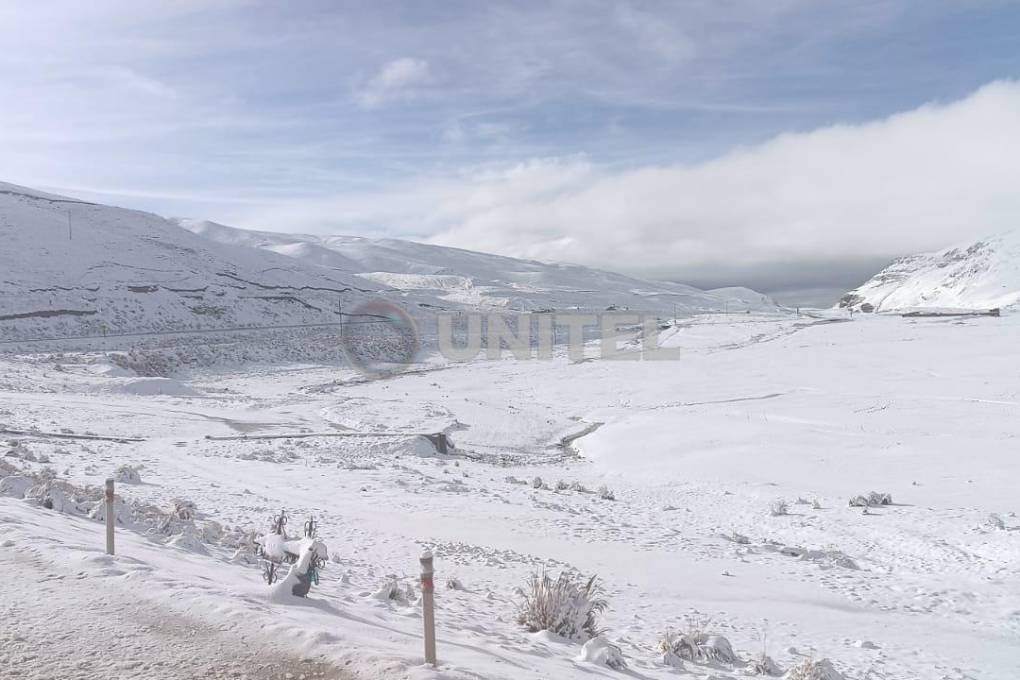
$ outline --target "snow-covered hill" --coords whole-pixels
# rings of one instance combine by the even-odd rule
[[[160,216],[56,196],[8,184],[0,184],[0,274],[0,334],[4,339],[59,335],[165,331],[234,326],[335,322],[338,295],[359,296],[375,293],[378,284],[263,250],[227,245],[199,237]]]
[[[839,302],[840,307],[850,307],[856,310],[881,312],[939,308],[977,310],[1008,307],[1020,303],[1020,230],[934,252],[900,258],[861,286],[847,293]]]
[[[206,222],[167,219],[148,213],[102,205],[0,183],[0,339],[4,342],[57,337],[100,336],[337,323],[341,301],[347,311],[369,297],[393,299],[418,318],[427,318],[442,310],[567,311],[577,309],[594,312],[615,309],[685,315],[712,310],[776,309],[771,299],[744,288],[709,293],[683,284],[646,281],[577,266],[546,264],[397,240],[373,240],[350,236],[318,237],[244,231]]]
[[[613,308],[672,314],[674,310],[683,315],[709,310],[773,310],[777,307],[770,298],[747,288],[728,288],[717,291],[704,291],[684,284],[644,280],[576,265],[551,264],[395,239],[373,239],[351,236],[318,236],[242,230],[206,221],[177,220],[180,226],[220,243],[257,247],[374,281],[389,289],[428,292],[447,302],[527,311],[579,309],[597,311]]]

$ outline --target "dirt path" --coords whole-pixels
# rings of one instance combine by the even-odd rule
[[[349,677],[336,667],[318,659],[302,659],[282,650],[266,640],[254,638],[229,620],[217,626],[190,617],[182,611],[168,610],[130,592],[107,579],[92,578],[86,572],[64,573],[32,550],[0,548],[0,571],[9,585],[21,583],[21,587],[5,588],[0,603],[0,677],[16,680],[120,680],[136,679],[187,680],[202,678],[245,678],[249,680],[339,680]],[[66,616],[68,600],[74,600],[76,616]]]

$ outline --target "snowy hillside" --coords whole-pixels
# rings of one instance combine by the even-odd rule
[[[847,293],[838,306],[874,312],[899,311],[916,308],[946,308],[975,310],[1008,307],[1020,301],[1020,231],[1013,231],[976,242],[960,245],[936,252],[900,258],[863,285]]]
[[[198,234],[225,244],[257,247],[372,280],[389,289],[427,291],[448,302],[525,311],[579,309],[599,312],[610,307],[672,314],[675,306],[678,313],[687,314],[709,310],[775,310],[776,304],[766,296],[745,288],[728,288],[709,292],[678,283],[644,280],[575,265],[550,264],[395,239],[373,239],[351,236],[316,236],[242,230],[206,221],[178,220],[180,225]]]
[[[5,245],[0,254],[0,334],[4,339],[59,335],[135,333],[235,326],[335,322],[338,295],[358,296],[376,291],[380,286],[370,281],[313,266],[266,251],[222,244],[204,239],[156,215],[55,196],[8,184],[0,184],[0,237]]]
[[[775,310],[772,300],[746,288],[707,293],[683,284],[650,282],[575,266],[545,264],[397,240],[373,240],[354,237],[312,237],[244,231],[210,223],[167,219],[148,213],[107,206],[0,183],[0,235],[5,245],[0,255],[0,341],[55,337],[103,337],[186,331],[337,323],[341,298],[348,310],[369,296],[395,299],[417,317],[428,316],[438,310],[497,309],[512,311],[625,309],[683,315],[712,310]]]

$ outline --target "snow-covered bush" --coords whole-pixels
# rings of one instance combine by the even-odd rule
[[[892,496],[888,493],[880,493],[872,491],[868,496],[869,505],[874,506],[892,505]]]
[[[684,660],[677,652],[670,648],[666,648],[660,642],[660,650],[665,649],[662,653],[662,661],[664,665],[677,669],[684,669]]]
[[[764,652],[752,660],[749,670],[753,675],[768,676],[778,676],[782,674],[781,670],[771,657],[764,653]]]
[[[761,631],[761,637],[762,647],[761,652],[752,659],[746,671],[751,674],[759,676],[778,676],[782,674],[782,671],[772,658],[768,655],[768,640],[767,621],[765,621],[765,626]]]
[[[815,661],[808,659],[790,669],[784,677],[784,680],[845,680],[844,676],[836,670],[828,659],[822,659]]]
[[[615,501],[615,496],[614,492],[610,490],[606,485],[601,485],[597,491],[597,495],[601,500]]]
[[[855,570],[860,569],[855,560],[845,553],[832,548],[822,549],[808,549],[800,546],[775,544],[765,544],[765,549],[777,551],[782,555],[816,563],[824,567],[837,567]]]
[[[569,484],[562,480],[558,480],[555,486],[555,490],[560,491],[564,491],[569,489]]]
[[[605,666],[615,670],[626,670],[627,665],[620,648],[599,635],[588,640],[583,646],[577,660]]]
[[[699,663],[717,661],[725,663],[735,663],[739,661],[729,642],[725,637],[707,632],[707,620],[689,620],[687,631],[675,632],[668,629],[659,640],[658,649],[663,655],[664,663],[675,666],[674,657],[684,660]]]
[[[531,486],[536,489],[543,489],[548,488],[540,476],[536,476],[532,481]]]
[[[4,459],[0,458],[0,479],[18,473],[19,468]]]
[[[168,377],[182,366],[179,357],[168,351],[152,350],[133,350],[127,353],[110,353],[109,358],[110,362],[120,368],[142,377]]]
[[[119,496],[114,499],[113,515],[117,524],[162,542],[172,541],[174,545],[199,552],[206,550],[198,544],[210,544],[233,550],[250,544],[251,535],[238,527],[226,528],[213,521],[196,522],[195,505],[189,501],[177,501],[173,510],[167,510],[148,503],[133,501],[129,503]],[[14,496],[56,511],[86,517],[99,522],[105,522],[107,514],[103,488],[98,486],[80,487],[56,478],[52,470],[44,470],[34,474],[14,475],[0,478],[0,495]]]
[[[136,484],[140,484],[142,480],[137,467],[128,465],[122,465],[115,470],[114,477],[117,483]]]
[[[390,578],[379,587],[376,591],[372,592],[371,597],[383,602],[392,601],[402,604],[408,604],[412,602],[416,599],[416,594],[414,588],[409,585],[401,584],[396,578]]]
[[[871,491],[866,495],[857,495],[850,498],[849,505],[852,507],[876,507],[892,504],[892,496],[888,493],[880,493]]]
[[[722,537],[734,543],[741,545],[747,545],[751,543],[750,539],[746,536],[736,531],[732,531],[728,534],[722,534]]]
[[[31,502],[37,503],[45,508],[71,514],[83,514],[87,507],[87,501],[78,495],[75,488],[66,482],[58,481],[50,477],[39,478],[37,484],[25,491],[24,498]]]
[[[208,556],[208,551],[200,537],[193,531],[184,531],[174,535],[167,541],[167,545],[179,548],[186,551]]]
[[[783,516],[787,515],[789,510],[787,502],[782,499],[776,499],[769,503],[769,512],[771,516]]]
[[[987,526],[997,530],[1003,530],[1006,528],[1005,523],[1001,516],[996,513],[991,513],[988,517],[986,521]]]
[[[28,462],[37,462],[37,458],[33,451],[28,446],[25,442],[21,442],[13,441],[13,447],[5,456],[18,459]]]
[[[186,521],[195,520],[197,513],[197,509],[196,504],[192,501],[184,499],[174,499],[174,509],[172,512],[172,516],[177,519]]]
[[[567,572],[563,572],[554,580],[547,574],[533,574],[520,594],[521,600],[518,604],[516,618],[517,624],[525,626],[531,633],[546,630],[571,640],[586,640],[597,636],[602,632],[597,622],[608,606],[595,575],[586,581]]]

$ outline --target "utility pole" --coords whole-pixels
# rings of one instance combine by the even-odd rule
[[[72,221],[71,212],[69,209],[67,215],[68,233],[69,241],[73,240],[72,239]]]
[[[339,325],[339,334],[342,339],[343,335],[343,322],[342,299],[342,295],[338,297],[338,303]]]

